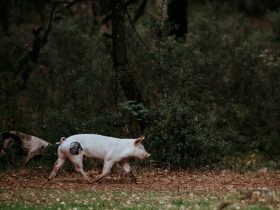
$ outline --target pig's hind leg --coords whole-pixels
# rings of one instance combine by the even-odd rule
[[[86,174],[83,168],[83,156],[82,154],[78,154],[80,155],[72,156],[69,158],[72,163],[74,164],[75,170],[81,174],[85,180],[89,182],[90,184],[91,182],[90,178],[86,175]]]
[[[126,174],[130,177],[133,182],[137,184],[137,180],[132,171],[130,166],[128,162],[124,161],[126,162],[121,162],[119,163],[120,165],[123,169],[125,173]]]
[[[62,167],[65,162],[65,158],[59,157],[57,161],[56,161],[53,169],[49,177],[47,178],[50,180],[55,177],[60,168]]]

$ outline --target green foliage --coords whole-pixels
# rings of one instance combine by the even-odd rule
[[[121,103],[119,103],[119,107],[124,110],[129,112],[130,113],[138,120],[143,120],[148,113],[149,111],[142,103],[138,103],[134,101],[125,101]]]
[[[69,113],[71,113],[71,110],[66,109],[60,112],[57,110],[50,110],[46,119],[44,123],[44,128],[43,132],[44,134],[50,142],[55,142],[59,141],[60,137],[64,136],[65,137],[79,133],[96,133],[109,135],[114,136],[118,136],[122,133],[122,129],[124,128],[127,123],[122,117],[121,115],[117,114],[107,114],[103,113],[95,116],[91,118],[82,118],[74,117],[69,119]]]
[[[276,40],[280,41],[280,10],[276,11],[272,11],[268,13],[268,17],[271,22],[272,28],[276,38]]]
[[[147,149],[153,155],[153,159],[159,162],[161,166],[165,166],[173,168],[182,167],[197,167],[209,165],[209,164],[214,165],[230,152],[231,145],[230,140],[235,135],[224,129],[217,129],[217,120],[212,112],[207,115],[203,115],[202,113],[197,112],[196,107],[197,104],[189,102],[178,102],[174,100],[165,102],[159,107],[152,111],[153,114],[150,119],[151,124],[145,133],[148,139],[147,142]]]
[[[161,165],[176,167],[218,166],[223,157],[237,155],[257,149],[268,157],[273,150],[274,157],[279,152],[275,137],[279,135],[278,123],[276,119],[279,115],[278,106],[279,94],[273,94],[280,88],[278,80],[279,76],[278,50],[272,49],[269,43],[272,37],[244,21],[244,17],[234,15],[226,17],[216,12],[215,8],[211,7],[193,17],[187,44],[179,44],[167,39],[161,47],[162,57],[161,64],[165,70],[162,75],[165,87],[165,98],[151,110],[150,126],[146,129],[146,133],[149,139],[149,148],[155,160],[159,161]]]
[[[45,150],[42,153],[42,157],[40,161],[45,165],[43,166],[48,166],[53,167],[54,164],[57,159],[57,150],[59,145],[55,144],[47,146]]]

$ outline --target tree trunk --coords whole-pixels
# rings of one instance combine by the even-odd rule
[[[187,19],[187,0],[171,0],[168,4],[168,20],[170,23],[171,24],[170,33],[171,36],[174,36],[179,39],[185,39],[185,35],[187,34],[187,24],[188,26]]]
[[[127,53],[126,36],[126,24],[125,17],[126,9],[124,4],[124,0],[117,0],[112,12],[112,48],[113,66],[116,72],[118,82],[127,100],[132,101],[136,103],[144,103],[141,93],[136,84],[135,80],[131,74],[129,68]],[[142,133],[145,127],[145,123],[141,120],[134,119],[134,122],[131,129],[135,132],[140,129]]]
[[[142,95],[138,88],[134,79],[130,73],[127,55],[126,36],[125,7],[124,2],[124,0],[116,1],[116,4],[113,9],[112,14],[112,31],[113,59],[113,65],[116,72],[118,81],[122,89],[125,96],[128,100],[134,101],[139,103],[143,101]]]
[[[9,25],[9,1],[7,0],[0,0],[0,20],[2,29],[5,34],[8,33]]]
[[[39,55],[41,50],[46,44],[48,40],[48,37],[50,33],[52,25],[53,18],[55,11],[57,5],[55,4],[52,9],[49,20],[48,26],[46,30],[45,29],[44,34],[42,34],[43,30],[43,27],[37,27],[33,29],[32,34],[33,35],[32,50],[28,52],[27,53],[27,54],[20,59],[18,63],[18,70],[22,72],[21,76],[25,86],[29,77],[34,69],[29,67],[29,62],[30,60],[33,64],[37,64],[38,62]]]

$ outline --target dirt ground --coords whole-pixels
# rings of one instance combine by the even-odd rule
[[[70,173],[62,172],[54,179],[50,181],[47,180],[48,172],[49,171],[24,169],[20,169],[7,172],[0,172],[0,189],[23,188],[40,189],[40,188],[66,190],[85,191],[98,191],[102,192],[115,191],[130,191],[137,192],[150,191],[148,192],[157,191],[186,192],[209,192],[218,193],[239,191],[251,189],[260,189],[267,188],[273,190],[280,190],[280,171],[261,171],[254,173],[242,173],[227,171],[208,171],[204,172],[194,171],[171,171],[167,170],[139,171],[135,172],[135,174],[138,179],[138,184],[133,184],[128,177],[125,177],[119,173],[115,173],[105,178],[99,183],[90,184],[84,181],[80,175],[76,172]],[[97,173],[97,172],[91,174],[93,180]]]

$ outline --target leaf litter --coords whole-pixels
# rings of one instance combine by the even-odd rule
[[[17,203],[23,202],[26,207],[29,203],[38,204],[51,205],[54,203],[64,206],[70,202],[77,204],[86,206],[91,203],[96,203],[96,205],[111,205],[121,199],[127,198],[123,204],[126,208],[136,203],[138,207],[141,207],[141,202],[145,193],[149,196],[145,199],[154,199],[159,200],[158,205],[165,205],[165,207],[177,205],[191,205],[191,203],[186,203],[187,200],[199,200],[200,205],[205,205],[210,202],[220,203],[217,209],[233,208],[237,209],[249,204],[251,205],[258,203],[275,208],[280,208],[279,192],[280,186],[280,171],[267,171],[240,173],[226,170],[218,171],[175,171],[155,169],[156,170],[138,170],[135,174],[138,179],[138,184],[134,184],[129,178],[124,176],[120,173],[114,173],[105,178],[99,183],[90,184],[83,180],[81,176],[75,172],[74,173],[62,172],[54,179],[50,181],[47,180],[49,172],[45,170],[18,169],[11,172],[0,172],[0,203],[10,201]],[[234,198],[227,198],[227,195],[234,195]],[[87,194],[84,192],[92,192],[93,194]],[[117,198],[114,193],[119,193]],[[98,173],[93,173],[94,177]],[[198,205],[194,203],[194,208]],[[68,198],[71,197],[71,202]]]

